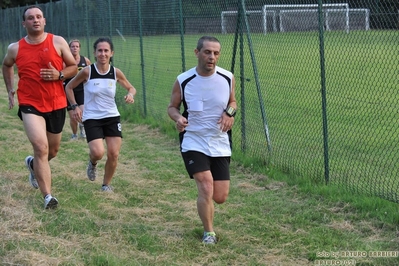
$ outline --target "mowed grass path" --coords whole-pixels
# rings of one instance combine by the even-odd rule
[[[124,139],[118,167],[113,183],[115,194],[100,193],[101,177],[105,160],[99,161],[99,179],[93,182],[87,180],[85,172],[88,148],[84,141],[70,142],[70,126],[66,125],[59,154],[51,163],[53,178],[53,193],[60,201],[58,210],[43,210],[43,200],[39,192],[30,187],[27,177],[28,172],[24,165],[24,158],[33,151],[23,131],[22,123],[17,116],[17,107],[9,111],[6,88],[1,83],[0,88],[0,198],[0,261],[2,265],[231,265],[313,265],[325,259],[334,259],[325,252],[366,251],[399,251],[399,242],[397,234],[398,210],[395,204],[377,199],[364,199],[364,205],[341,199],[326,187],[313,192],[301,185],[270,178],[266,175],[241,166],[233,160],[232,169],[231,195],[226,203],[216,207],[215,227],[220,242],[214,246],[203,246],[200,242],[202,230],[196,209],[196,190],[194,182],[187,177],[179,152],[177,140],[167,137],[154,128],[143,125],[122,122]],[[355,261],[361,265],[399,265],[399,258],[345,257],[338,256],[337,259]]]

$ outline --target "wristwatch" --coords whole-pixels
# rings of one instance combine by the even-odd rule
[[[77,104],[73,104],[70,106],[73,111],[74,109],[75,111],[76,107],[80,106]]]
[[[59,72],[59,80],[64,80],[64,76],[62,72],[60,70]]]
[[[226,114],[230,117],[234,117],[236,113],[236,109],[230,106],[229,105],[227,109],[225,109]]]

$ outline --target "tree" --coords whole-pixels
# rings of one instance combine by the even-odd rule
[[[0,0],[0,7],[3,9],[15,7],[22,6],[30,5],[41,4],[51,2],[55,2],[60,0],[53,0],[55,1],[47,0]]]

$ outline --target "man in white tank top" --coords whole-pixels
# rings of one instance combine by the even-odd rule
[[[168,109],[168,114],[175,123],[179,132],[181,153],[188,173],[196,182],[198,191],[197,205],[198,213],[203,225],[204,231],[201,243],[208,244],[215,244],[217,240],[213,227],[214,203],[221,204],[225,202],[229,194],[230,178],[229,167],[232,148],[231,132],[237,107],[234,88],[235,84],[234,76],[231,72],[217,66],[221,48],[220,43],[216,38],[209,36],[203,36],[198,41],[195,53],[198,60],[198,65],[179,75],[173,86],[171,100]],[[180,108],[183,103],[183,112],[180,114]]]

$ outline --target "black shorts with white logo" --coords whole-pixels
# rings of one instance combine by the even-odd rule
[[[120,116],[116,116],[118,117],[114,117],[99,119],[90,119],[86,120],[83,122],[86,134],[86,139],[88,143],[92,140],[97,139],[103,139],[106,137],[121,137],[122,139],[122,127],[120,121]]]
[[[181,152],[183,160],[185,164],[186,169],[191,179],[195,173],[211,170],[212,175],[214,181],[221,180],[230,180],[230,174],[229,169],[230,161],[230,157],[211,157],[204,154],[200,152],[194,151],[189,151],[185,152]]]
[[[22,113],[28,114],[32,114],[43,117],[45,119],[46,125],[46,131],[47,131],[54,134],[58,134],[62,132],[64,124],[65,124],[66,113],[66,109],[64,108],[44,113],[38,111],[38,110],[31,106],[19,106],[18,115],[19,116],[21,120],[23,120],[22,115]]]

